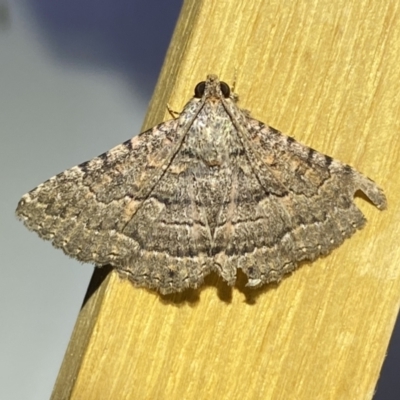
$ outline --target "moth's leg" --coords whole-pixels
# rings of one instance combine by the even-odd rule
[[[239,101],[239,97],[238,94],[233,92],[233,89],[231,89],[230,99],[235,103],[237,103]]]
[[[231,88],[231,92],[234,96],[237,102],[238,99],[238,95],[235,93],[235,89],[237,80],[237,67],[235,67],[234,72],[234,77],[233,82]]]
[[[173,119],[177,119],[180,115],[180,112],[175,111],[171,109],[171,108],[168,103],[167,105],[167,109],[169,113],[172,117]]]
[[[230,97],[236,104],[239,100],[239,96],[235,91],[236,84],[237,80],[237,70],[235,67],[234,78],[233,82],[232,84]]]
[[[231,92],[230,99],[235,103],[237,103],[239,100],[239,95],[235,92],[235,88],[237,80],[237,68],[235,68],[234,75],[234,80],[231,88]],[[241,110],[247,117],[251,117],[251,113],[249,110],[245,109],[241,109]]]
[[[250,110],[245,109],[241,109],[241,110],[244,114],[245,116],[250,118],[251,117],[251,113]]]

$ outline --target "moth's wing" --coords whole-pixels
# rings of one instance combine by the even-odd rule
[[[249,137],[254,149],[258,149],[259,155],[263,161],[273,173],[276,178],[286,187],[293,189],[297,193],[301,193],[312,197],[316,191],[335,190],[346,195],[348,199],[352,200],[356,191],[360,190],[365,193],[372,202],[380,209],[386,209],[386,198],[382,190],[372,180],[345,164],[298,142],[294,139],[259,121],[251,118],[247,118]]]
[[[235,243],[247,246],[248,250],[246,256],[240,256],[244,249],[230,249],[233,258],[249,277],[249,286],[257,286],[265,282],[280,280],[284,274],[291,271],[303,260],[312,260],[331,251],[365,224],[365,218],[353,201],[355,192],[359,190],[365,193],[380,210],[386,208],[386,198],[381,189],[371,180],[347,165],[305,146],[256,120],[247,117],[247,130],[241,130],[242,140],[251,170],[246,179],[250,182],[252,173],[258,178],[253,184],[259,199],[254,205],[245,230],[240,234],[239,228],[235,229]],[[244,201],[238,200],[238,214]],[[238,187],[238,193],[245,191],[245,184],[242,188]]]
[[[186,129],[181,126],[187,119],[183,114],[182,121],[171,120],[157,126],[89,161],[72,168],[50,179],[22,197],[16,212],[28,228],[36,232],[44,239],[52,241],[54,246],[61,249],[68,255],[84,262],[92,262],[99,266],[109,264],[117,268],[118,272],[137,285],[159,289],[163,294],[199,286],[211,268],[211,262],[207,254],[210,242],[205,223],[196,203],[192,176],[191,159],[187,159],[182,148]]]
[[[119,270],[129,278],[135,285],[157,288],[162,294],[180,291],[190,287],[195,288],[199,286],[212,268],[212,258],[209,253],[211,246],[211,238],[203,202],[200,196],[197,179],[201,162],[193,153],[185,141],[165,171],[163,176],[145,200],[142,206],[131,220],[124,227],[123,234],[135,242],[140,250],[140,258],[119,266]],[[193,136],[190,129],[186,137]]]
[[[148,130],[101,155],[61,173],[51,178],[23,196],[18,205],[16,213],[28,228],[38,233],[41,238],[52,241],[54,246],[61,249],[68,255],[84,262],[90,262],[100,265],[119,263],[137,249],[138,244],[122,233],[125,226],[139,209],[153,188],[160,179],[169,163],[178,149],[182,138],[178,126],[179,120],[170,120]]]

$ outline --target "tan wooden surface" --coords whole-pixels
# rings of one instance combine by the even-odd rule
[[[53,399],[320,399],[368,399],[372,398],[399,306],[400,292],[399,233],[400,219],[400,144],[400,3],[396,0],[381,2],[373,0],[269,0],[186,0],[145,122],[146,128],[167,118],[166,103],[178,111],[192,95],[194,86],[209,73],[215,73],[230,84],[236,75],[236,88],[242,107],[250,110],[253,116],[293,136],[302,142],[354,166],[379,183],[387,193],[389,208],[382,213],[360,197],[356,201],[369,220],[365,228],[324,259],[303,266],[277,286],[270,286],[255,292],[244,288],[245,280],[242,275],[234,288],[229,288],[212,274],[202,289],[173,296],[166,296],[133,287],[112,272],[82,309],[54,390]]]

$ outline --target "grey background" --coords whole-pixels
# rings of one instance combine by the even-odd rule
[[[0,286],[0,400],[43,399],[49,398],[71,333],[92,273],[92,268],[87,265],[82,266],[25,229],[14,217],[14,210],[19,199],[23,194],[51,176],[85,160],[89,159],[122,142],[139,132],[181,5],[183,0],[64,0],[9,0],[7,12],[5,0],[0,0],[0,177],[1,181],[0,248],[3,263]],[[375,399],[383,400],[400,399],[400,329],[398,325],[382,374]]]

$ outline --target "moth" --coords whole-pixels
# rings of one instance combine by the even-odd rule
[[[237,106],[237,98],[231,91],[229,86],[215,75],[208,75],[206,80],[197,84],[194,94],[177,118],[162,123],[90,160],[56,175],[23,196],[15,212],[26,227],[79,261],[92,263],[99,267],[110,264],[135,285],[158,290],[164,294],[199,287],[207,274],[214,270],[230,285],[234,285],[239,267],[248,277],[247,286],[254,287],[281,280],[284,275],[293,271],[301,261],[315,259],[330,252],[364,225],[366,220],[353,201],[355,192],[360,190],[380,209],[386,208],[386,198],[381,189],[371,180],[351,167],[300,143],[252,117]]]

